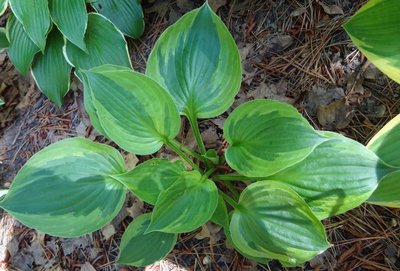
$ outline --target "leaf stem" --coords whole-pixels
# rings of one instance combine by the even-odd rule
[[[229,190],[232,194],[234,199],[237,201],[239,198],[239,194],[231,182],[225,182],[225,184]]]
[[[206,159],[203,157],[198,153],[189,148],[177,141],[178,140],[173,139],[171,142],[177,146],[183,151],[187,154],[191,156],[204,163],[206,162]]]
[[[249,177],[241,175],[216,175],[212,178],[216,180],[227,181],[244,181],[248,180],[252,181],[263,180],[266,178],[264,177]]]
[[[186,154],[177,146],[171,141],[168,139],[166,139],[164,143],[170,148],[177,154],[182,158],[194,169],[200,171],[198,172],[202,172],[202,171]]]
[[[223,192],[219,190],[219,194],[223,197],[225,201],[235,209],[238,209],[239,208],[239,204],[229,196]]]
[[[187,118],[188,118],[190,124],[193,130],[193,133],[195,137],[201,154],[203,155],[206,153],[206,149],[200,133],[199,126],[197,120],[197,118],[194,118],[188,114]]]

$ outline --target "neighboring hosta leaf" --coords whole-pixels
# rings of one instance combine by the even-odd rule
[[[63,140],[49,146],[35,155],[24,165],[15,178],[7,195],[0,203],[0,207],[6,210],[25,225],[51,235],[65,237],[79,236],[100,229],[114,218],[121,208],[125,198],[125,190],[122,184],[109,176],[125,172],[124,160],[117,150],[109,146],[92,142],[83,138],[72,138]]]
[[[207,3],[200,8],[192,11],[185,15],[177,22],[166,30],[157,41],[148,59],[146,74],[156,80],[170,92],[181,113],[193,119],[197,117],[202,118],[208,118],[218,116],[229,108],[240,88],[242,73],[239,52],[231,35],[222,21],[210,8]]]
[[[225,153],[226,160],[231,167],[241,174],[250,177],[265,177],[271,175],[300,161],[307,157],[317,145],[328,139],[318,134],[298,112],[295,108],[287,104],[272,100],[255,100],[241,105],[229,116],[224,126],[224,135],[229,145]]]
[[[271,181],[263,181],[252,184],[245,189],[240,196],[238,209],[235,209],[231,218],[230,229],[232,240],[237,247],[242,251],[253,257],[277,259],[294,265],[302,263],[309,260],[322,252],[329,247],[323,225],[314,215],[303,199],[287,186],[283,184]]]
[[[371,150],[376,153],[378,157],[388,164],[396,167],[400,167],[400,152],[399,154],[400,146],[400,115],[398,115],[387,123],[370,141],[367,146]]]
[[[174,138],[178,134],[180,127],[180,117],[175,105],[167,92],[153,80],[146,76],[124,67],[106,65],[83,72],[85,79],[85,101],[87,98],[90,108],[86,108],[95,128],[99,131],[103,130],[106,136],[127,151],[142,155],[150,154],[158,151],[164,143]]]
[[[122,33],[107,19],[103,16],[95,13],[90,13],[88,16],[88,24],[85,36],[85,41],[87,52],[84,51],[72,43],[68,41],[65,46],[65,55],[70,64],[78,69],[88,69],[107,64],[112,64],[132,68],[126,42]]]
[[[399,45],[400,35],[400,2],[397,0],[371,0],[361,8],[344,26],[344,28],[352,40],[368,59],[383,72],[398,83],[400,83],[400,49]]]
[[[5,49],[9,47],[9,42],[6,34],[6,30],[4,28],[0,27],[0,52],[1,52]]]
[[[11,8],[14,14],[18,20],[22,23],[23,27],[30,38],[40,49],[42,52],[45,50],[46,40],[47,33],[50,27],[51,22],[48,5],[48,0],[9,0]]]
[[[167,256],[177,242],[177,234],[170,233],[155,232],[144,234],[150,223],[151,213],[147,213],[138,217],[132,222],[130,224],[123,234],[120,247],[120,253],[118,263],[142,267],[153,263]]]
[[[3,15],[7,8],[8,4],[8,0],[0,0],[0,16]]]
[[[178,233],[189,232],[194,230],[210,220],[217,206],[218,200],[218,190],[215,184],[211,181],[203,178],[198,171],[183,173],[180,178],[171,186],[160,194],[153,212],[150,225],[147,232],[162,231],[160,232]]]
[[[161,192],[169,188],[173,183],[179,179],[182,174],[186,170],[183,164],[179,161],[173,163],[165,159],[151,159],[135,167],[135,168],[124,174],[116,177],[120,182],[124,184],[126,188],[144,201],[150,204],[155,205],[158,197]]]
[[[50,0],[49,5],[51,16],[54,22],[66,38],[81,49],[86,50],[84,39],[88,19],[88,15],[86,9],[85,0]]]
[[[386,173],[390,172],[390,168],[381,163],[376,155],[361,144],[350,139],[340,136],[340,138],[333,138],[317,146],[313,152],[302,161],[267,178],[288,184],[301,196],[302,196],[318,218],[322,219],[339,214],[356,207],[368,199],[377,186],[379,181]]]
[[[95,8],[97,12],[105,16],[119,28],[124,34],[133,38],[138,38],[143,34],[144,28],[143,11],[139,0],[118,0],[118,3],[114,0],[93,0],[89,3]]]
[[[377,188],[372,195],[368,200],[368,202],[373,204],[387,206],[389,207],[400,208],[400,170],[388,174],[381,179]]]
[[[53,30],[48,37],[48,42],[44,54],[37,54],[34,62],[32,66],[32,74],[38,86],[43,93],[59,107],[61,107],[63,98],[68,91],[69,90],[71,66],[65,60],[62,50],[64,43],[63,35],[56,29]]]
[[[28,71],[33,60],[34,55],[41,50],[32,42],[32,41],[26,33],[23,28],[22,24],[12,15],[10,15],[7,22],[7,31],[10,44],[8,50],[8,55],[11,61],[19,72],[24,75],[26,75]]]
[[[218,198],[218,203],[216,208],[210,220],[215,223],[224,227],[227,228],[229,227],[229,219],[226,205],[224,200],[221,195]]]

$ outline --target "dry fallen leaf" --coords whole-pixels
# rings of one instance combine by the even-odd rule
[[[102,234],[105,240],[107,240],[111,238],[116,232],[115,227],[111,224],[109,224],[107,225],[101,229]]]
[[[347,103],[345,98],[334,102],[327,105],[323,105],[318,108],[317,115],[319,123],[326,129],[332,130],[333,129],[342,129],[349,125],[354,115],[354,106]]]
[[[135,154],[130,153],[126,155],[125,154],[124,158],[126,166],[129,169],[131,169],[135,167],[139,161],[139,160]]]
[[[329,14],[330,15],[343,15],[344,13],[342,9],[339,6],[335,5],[328,5],[322,2],[318,1],[318,4],[324,9],[325,13]]]
[[[227,0],[209,0],[208,2],[213,11],[215,12],[221,7],[227,4]]]
[[[81,271],[96,271],[96,269],[88,262],[84,262],[86,263],[81,266]]]

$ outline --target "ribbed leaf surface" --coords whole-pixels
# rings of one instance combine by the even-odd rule
[[[5,49],[9,47],[9,43],[6,33],[6,29],[5,29],[1,27],[0,28],[0,52],[1,52]]]
[[[400,170],[390,173],[385,176],[380,180],[379,185],[372,195],[368,200],[369,203],[396,208],[400,208]]]

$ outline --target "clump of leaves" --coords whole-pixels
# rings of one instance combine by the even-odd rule
[[[139,0],[121,0],[116,4],[111,0],[97,0],[91,1],[91,5],[98,13],[88,13],[85,0],[37,0],[33,1],[11,0],[0,0],[0,16],[4,13],[9,3],[12,13],[8,19],[6,29],[0,28],[0,50],[8,47],[8,56],[19,72],[26,75],[30,69],[38,87],[45,95],[60,107],[63,99],[70,87],[70,76],[72,68],[78,69],[87,69],[106,64],[112,64],[131,67],[130,60],[124,35],[137,38],[141,35],[144,29],[143,13]]]
[[[227,238],[241,254],[264,264],[274,258],[287,266],[300,265],[326,250],[330,246],[321,220],[347,211],[370,199],[372,203],[399,207],[399,178],[400,166],[398,154],[400,125],[398,117],[390,123],[366,147],[337,133],[317,131],[291,106],[274,100],[254,100],[241,105],[228,116],[223,131],[228,146],[222,155],[204,146],[197,122],[198,118],[213,118],[225,112],[231,105],[240,88],[241,70],[239,53],[231,34],[206,3],[201,8],[189,12],[162,34],[149,57],[146,75],[134,71],[126,67],[107,65],[79,71],[85,86],[84,103],[94,127],[124,150],[141,155],[153,154],[166,145],[181,157],[183,161],[171,162],[165,159],[150,159],[132,169],[127,169],[119,152],[112,147],[82,138],[65,139],[46,148],[32,157],[19,172],[0,206],[27,226],[55,236],[74,237],[102,228],[114,218],[122,207],[127,190],[155,207],[152,212],[139,216],[127,228],[121,240],[119,262],[136,266],[145,266],[165,257],[176,243],[178,234],[193,231],[209,220],[222,226]],[[176,141],[181,125],[181,116],[185,116],[189,121],[197,140],[199,153]],[[240,194],[231,181],[245,181],[248,185]],[[232,170],[220,170],[229,166]]]

